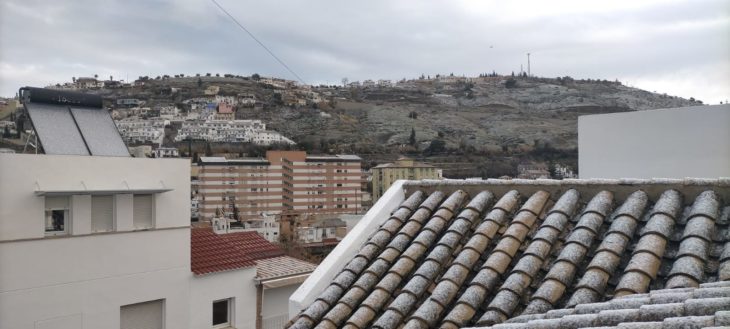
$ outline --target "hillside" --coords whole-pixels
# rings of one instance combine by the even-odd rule
[[[508,168],[520,160],[555,161],[577,166],[577,117],[586,114],[620,112],[697,105],[702,103],[624,86],[617,82],[563,78],[497,77],[477,77],[469,81],[459,77],[445,77],[404,81],[384,87],[342,87],[326,86],[314,87],[310,90],[321,95],[329,102],[300,107],[283,106],[278,95],[283,91],[244,77],[191,77],[148,80],[142,87],[99,90],[107,99],[130,97],[147,100],[147,106],[175,103],[179,104],[185,99],[202,96],[208,86],[218,86],[220,95],[254,94],[264,108],[239,108],[237,117],[264,120],[269,126],[294,140],[303,148],[313,152],[356,153],[374,163],[391,160],[404,154],[442,165],[450,176],[489,176],[514,173]],[[412,129],[415,133],[415,144],[410,143]]]

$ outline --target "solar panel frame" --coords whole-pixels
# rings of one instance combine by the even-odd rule
[[[130,156],[129,152],[119,132],[117,127],[108,111],[102,108],[98,108],[71,106],[70,110],[75,120],[77,126],[82,135],[91,154],[95,156]]]
[[[63,105],[54,105],[39,103],[26,103],[25,108],[30,118],[41,145],[45,154],[72,155],[90,155],[90,152],[83,137],[76,124],[74,117],[68,107]]]

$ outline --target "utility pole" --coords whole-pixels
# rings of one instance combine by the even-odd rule
[[[532,76],[531,75],[530,66],[530,54],[528,51],[527,55],[528,65],[528,77]]]

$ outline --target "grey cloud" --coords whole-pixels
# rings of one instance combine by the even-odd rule
[[[264,2],[217,0],[309,83],[338,83],[343,76],[352,80],[415,77],[421,74],[451,73],[473,75],[494,70],[505,74],[519,70],[527,52],[533,53],[533,72],[539,75],[646,81],[645,90],[672,84],[659,83],[668,73],[724,71],[730,69],[730,7],[726,1],[710,0],[638,4],[629,1],[604,8],[574,8],[575,2],[556,1],[549,13],[530,11],[531,5],[544,6],[544,1],[517,6],[500,2],[438,1],[268,1]],[[0,6],[0,95],[11,95],[20,85],[63,82],[72,76],[129,74],[130,79],[142,75],[212,73],[262,74],[293,78],[208,0],[148,1],[139,0],[67,1],[62,2],[5,0]],[[730,98],[730,71],[719,81],[697,81],[698,86],[657,91],[687,97],[693,96],[713,103]],[[702,83],[725,86],[720,88],[703,88]]]

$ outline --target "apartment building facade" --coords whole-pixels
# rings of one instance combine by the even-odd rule
[[[329,215],[357,213],[361,211],[362,194],[361,189],[361,159],[355,155],[311,156],[302,151],[268,151],[265,158],[228,159],[221,157],[202,157],[198,164],[200,215],[203,220],[209,220],[217,216],[239,219],[243,221],[257,220],[266,215],[278,215],[282,217],[289,217],[307,215]]]
[[[400,158],[393,163],[382,164],[375,167],[371,168],[372,176],[372,199],[375,201],[380,198],[395,181],[401,179],[410,180],[433,179],[443,179],[442,170],[431,165],[414,161],[408,158]]]

